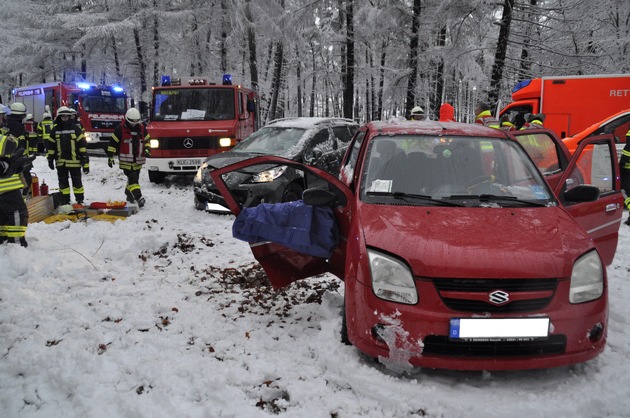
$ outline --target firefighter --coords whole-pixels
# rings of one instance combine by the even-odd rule
[[[624,148],[621,153],[620,163],[621,177],[621,181],[622,187],[625,193],[625,198],[624,203],[627,209],[630,210],[630,129],[626,134],[626,144]],[[625,224],[630,226],[630,214],[628,218],[625,223]]]
[[[46,145],[48,143],[53,125],[52,117],[50,112],[47,111],[43,113],[43,119],[37,126],[37,134],[39,146],[41,147],[40,153],[45,153]]]
[[[27,166],[31,165],[34,156],[25,156],[25,150],[18,148],[18,141],[11,134],[0,134],[0,243],[8,242],[13,243],[19,242],[23,247],[27,247],[25,236],[28,223],[28,210],[21,191],[27,186],[23,174]]]
[[[444,122],[455,122],[456,120],[454,116],[455,115],[455,111],[453,106],[449,103],[448,102],[444,102],[441,106],[439,112],[439,121]]]
[[[515,131],[516,129],[515,125],[511,122],[508,115],[504,114],[500,119],[500,129],[506,131]]]
[[[538,129],[545,128],[543,124],[545,119],[545,115],[541,113],[537,113],[539,114],[534,114],[529,116],[526,123],[519,129],[521,130],[534,129]]]
[[[0,135],[4,134],[8,132],[7,128],[5,127],[5,123],[6,115],[11,112],[10,111],[8,107],[4,105],[0,104]]]
[[[60,204],[70,204],[70,180],[71,178],[73,192],[77,204],[83,204],[84,198],[84,188],[82,182],[82,173],[89,174],[89,158],[87,152],[87,144],[81,129],[71,119],[71,110],[65,106],[61,106],[57,111],[57,115],[47,143],[47,158],[50,169],[54,170],[56,165],[60,194]]]
[[[146,157],[150,156],[150,147],[149,143],[150,139],[146,126],[142,123],[140,112],[135,108],[130,108],[125,115],[125,121],[117,126],[114,131],[107,149],[108,163],[110,168],[114,166],[114,154],[118,155],[119,166],[127,178],[127,183],[125,189],[126,200],[129,202],[135,202],[139,207],[143,207],[145,203],[145,199],[142,195],[139,183],[140,170],[146,161]]]
[[[476,116],[475,121],[476,124],[480,124],[490,128],[500,129],[500,125],[498,120],[492,116],[489,105],[484,102],[479,102],[476,107],[475,112]]]
[[[18,140],[18,148],[23,150],[25,156],[30,156],[31,152],[30,153],[31,148],[29,144],[29,138],[24,126],[23,121],[26,115],[26,106],[22,103],[16,102],[10,105],[10,113],[5,118],[5,127],[10,134]],[[24,170],[23,175],[26,182],[26,185],[23,191],[23,196],[27,196],[30,192],[32,181],[31,169],[33,165],[28,165]]]
[[[37,132],[38,124],[34,119],[34,115],[29,113],[24,120],[24,128],[27,133],[27,137],[29,145],[29,155],[35,155],[39,152],[38,136]]]
[[[410,120],[418,121],[420,120],[424,120],[425,116],[424,114],[424,110],[419,106],[415,106],[415,107],[411,109],[410,118]]]
[[[85,130],[83,126],[78,118],[78,114],[75,108],[69,107],[69,108],[71,112],[71,119],[73,122],[74,123],[79,126],[82,132],[85,133]]]

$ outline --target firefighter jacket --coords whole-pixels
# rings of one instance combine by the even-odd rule
[[[533,120],[533,121],[525,123],[520,129],[520,130],[535,129],[539,129],[544,128],[543,124],[544,123],[538,120]]]
[[[483,125],[487,127],[495,128],[496,129],[500,129],[500,125],[498,120],[492,116],[491,112],[489,110],[485,110],[480,113],[476,116],[475,123]]]
[[[120,168],[124,170],[140,170],[142,166],[146,161],[145,156],[149,154],[150,150],[150,137],[144,123],[139,123],[133,126],[124,121],[114,129],[107,151],[108,158],[112,158],[114,154],[118,155],[119,163]]]
[[[512,131],[516,130],[516,128],[514,124],[508,121],[505,121],[501,123],[500,129],[506,131]]]
[[[18,149],[24,149],[24,155],[30,155],[30,148],[28,138],[28,134],[25,129],[22,123],[21,119],[11,118],[13,117],[9,116],[5,120],[5,126],[13,137],[17,139],[18,143]]]
[[[38,141],[43,144],[48,144],[49,138],[50,140],[50,135],[52,128],[54,124],[51,118],[46,118],[41,121],[37,126],[37,133]]]
[[[38,136],[37,132],[38,124],[32,120],[30,121],[24,122],[24,128],[26,132],[29,146],[29,150],[28,151],[30,155],[36,154],[38,150]]]
[[[626,144],[624,148],[621,153],[620,164],[620,168],[623,174],[627,174],[630,175],[630,129],[626,134]]]
[[[0,195],[15,190],[22,190],[27,185],[23,175],[16,173],[6,178],[0,178]],[[0,134],[0,160],[8,160],[18,148],[18,142],[13,136],[6,134]]]
[[[87,152],[87,143],[81,130],[72,120],[64,121],[58,118],[52,128],[47,145],[47,159],[57,160],[57,166],[72,168],[89,168],[89,158]]]

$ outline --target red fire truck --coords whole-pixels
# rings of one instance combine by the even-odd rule
[[[88,83],[49,82],[37,85],[18,87],[13,89],[13,101],[25,103],[28,113],[32,113],[36,122],[41,122],[44,111],[50,111],[53,119],[59,106],[66,106],[74,108],[77,112],[77,117],[84,129],[87,142],[89,148],[106,148],[114,128],[123,120],[127,109],[127,97],[121,86],[105,86]]]
[[[209,83],[207,79],[197,78],[187,80],[172,79],[168,76],[163,76],[161,86],[153,87],[152,105],[148,130],[151,137],[151,155],[146,164],[150,181],[156,183],[161,183],[168,174],[195,174],[204,161],[208,156],[228,150],[256,130],[260,126],[259,119],[258,96],[256,92],[238,85],[232,85],[230,75],[224,75],[222,84]]]

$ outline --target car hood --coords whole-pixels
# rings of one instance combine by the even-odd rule
[[[557,278],[570,277],[574,260],[595,245],[590,238],[561,207],[522,208],[461,208],[390,206],[385,212],[382,205],[362,205],[359,213],[367,246],[397,255],[409,263],[415,276],[449,278]]]

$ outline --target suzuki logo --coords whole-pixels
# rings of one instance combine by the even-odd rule
[[[497,305],[505,304],[505,303],[509,302],[509,295],[507,292],[500,290],[496,290],[489,294],[488,297],[489,302],[490,302]]]
[[[188,149],[193,147],[193,142],[192,138],[185,138],[183,142],[183,146]]]

